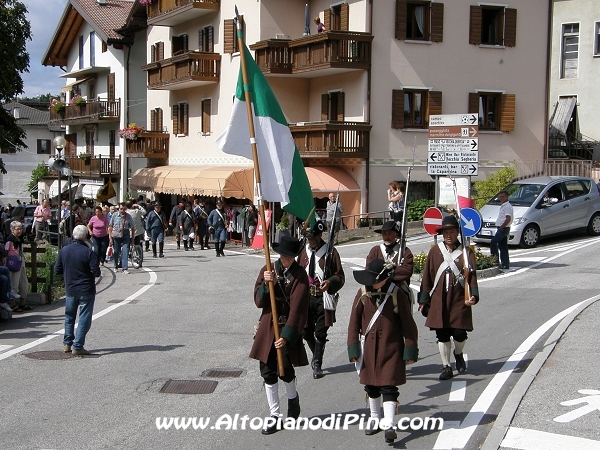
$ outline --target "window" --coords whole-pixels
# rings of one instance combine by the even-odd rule
[[[579,24],[563,24],[562,52],[561,78],[577,78],[578,66],[579,33]]]
[[[321,116],[321,121],[344,121],[345,97],[344,92],[340,91],[336,91],[322,95]]]
[[[325,29],[324,31],[349,31],[349,6],[346,2],[332,7],[329,9],[324,10],[323,14],[324,18],[323,24]]]
[[[184,34],[179,36],[172,36],[172,56],[178,55],[188,51],[188,34]]]
[[[107,43],[103,41],[101,41],[101,52],[103,53],[107,52]]]
[[[211,99],[202,100],[202,135],[209,135],[211,131]]]
[[[158,42],[151,46],[150,54],[151,60],[151,62],[154,62],[159,61],[164,59],[164,42]]]
[[[395,129],[410,128],[425,128],[428,126],[429,116],[442,113],[442,92],[438,91],[431,91],[424,89],[402,89],[392,91],[392,123],[391,127]]]
[[[235,19],[225,19],[224,22],[224,53],[228,53],[231,54],[239,52],[238,41],[237,36]],[[244,35],[245,33],[245,23],[243,20],[243,14],[242,17],[242,24]]]
[[[600,22],[596,22],[595,24],[594,35],[594,56],[600,56]]]
[[[397,0],[396,5],[396,13],[395,36],[397,40],[417,40],[439,42],[443,42],[443,26],[444,4],[438,2]]]
[[[92,130],[87,130],[85,135],[86,137],[86,153],[90,153],[93,157],[94,153],[94,131]]]
[[[516,28],[517,10],[508,8],[501,6],[486,5],[484,6],[470,6],[470,18],[469,41],[471,45],[483,45],[512,47],[516,46]]]
[[[214,30],[213,26],[207,26],[198,31],[198,49],[203,52],[214,53],[214,44],[213,40]]]
[[[79,69],[83,69],[84,67],[84,39],[83,35],[81,36],[79,36]]]
[[[163,112],[162,108],[155,108],[150,111],[150,127],[151,131],[155,131],[162,132],[163,130]]]
[[[40,154],[50,154],[51,146],[51,140],[47,139],[38,139],[37,142],[37,153]]]
[[[178,135],[188,135],[188,126],[189,122],[188,111],[188,103],[181,103],[172,106],[173,134]]]
[[[115,158],[116,140],[116,130],[109,130],[109,158]]]
[[[90,44],[90,67],[95,67],[95,33],[96,32],[92,31],[89,36]]]
[[[90,82],[88,85],[87,89],[88,93],[88,100],[92,100],[92,99],[96,98],[96,87],[95,83]]]
[[[469,94],[469,113],[477,113],[479,117],[479,127],[482,130],[499,131],[514,131],[515,117],[515,102],[516,98],[514,94],[503,94],[495,92],[478,92]]]

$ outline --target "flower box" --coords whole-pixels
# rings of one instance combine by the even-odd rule
[[[118,130],[118,133],[119,137],[129,140],[136,141],[140,133],[144,131],[144,127],[138,127],[135,123],[131,123],[133,124],[130,124],[125,128]]]

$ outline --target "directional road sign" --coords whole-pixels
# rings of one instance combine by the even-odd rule
[[[425,212],[423,218],[423,226],[426,232],[431,235],[437,235],[437,229],[441,227],[442,223],[442,213],[440,209],[433,207],[429,207]]]
[[[478,163],[478,152],[453,152],[445,151],[433,152],[429,151],[428,154],[428,162],[434,163],[437,162],[443,162],[466,163]]]
[[[449,139],[462,138],[466,139],[478,137],[478,126],[456,126],[434,127],[430,125],[428,138],[433,139]]]
[[[482,218],[480,214],[477,210],[470,208],[461,208],[460,211],[461,227],[462,225],[465,237],[470,237],[475,235],[481,229],[482,225]]]
[[[478,114],[472,113],[467,114],[455,114],[433,115],[429,115],[429,126],[432,127],[469,125],[478,126]]]
[[[468,139],[429,139],[428,144],[428,148],[430,152],[433,151],[478,151],[478,138],[470,138]]]
[[[435,163],[428,159],[428,167],[427,165],[429,175],[451,175],[474,176],[478,174],[478,163],[466,163],[462,164],[453,162]]]

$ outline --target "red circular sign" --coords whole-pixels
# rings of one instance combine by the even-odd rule
[[[423,226],[426,232],[431,235],[437,235],[437,229],[441,227],[442,223],[442,213],[440,209],[433,207],[429,207],[425,212],[423,218]]]

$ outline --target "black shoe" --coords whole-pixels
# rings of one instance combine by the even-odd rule
[[[264,435],[268,435],[273,434],[280,430],[281,419],[280,418],[275,416],[271,416],[271,418],[276,419],[274,423],[265,428],[262,429],[261,432]]]
[[[442,370],[442,372],[439,377],[439,380],[447,380],[453,377],[453,372],[451,367],[449,366],[444,366]]]
[[[164,254],[162,253],[160,253],[159,256],[159,258],[164,258]]]
[[[153,258],[157,258],[157,254],[155,253],[153,253]]]
[[[301,409],[300,408],[299,398],[299,394],[297,394],[297,396],[293,399],[288,399],[288,413],[287,417],[289,418],[291,417],[295,419],[299,418]]]
[[[385,432],[385,439],[386,443],[391,444],[397,439],[397,434],[393,427],[388,429]]]
[[[217,252],[216,255],[216,257],[220,257],[221,255],[221,254]]]
[[[379,427],[379,423],[375,424],[372,420],[371,422],[367,421],[367,425],[365,429],[365,435],[370,436],[370,435],[374,435],[380,432],[381,428]]]
[[[455,360],[456,364],[456,369],[458,373],[462,373],[466,371],[466,363],[465,361],[462,353],[458,354],[454,353]]]

